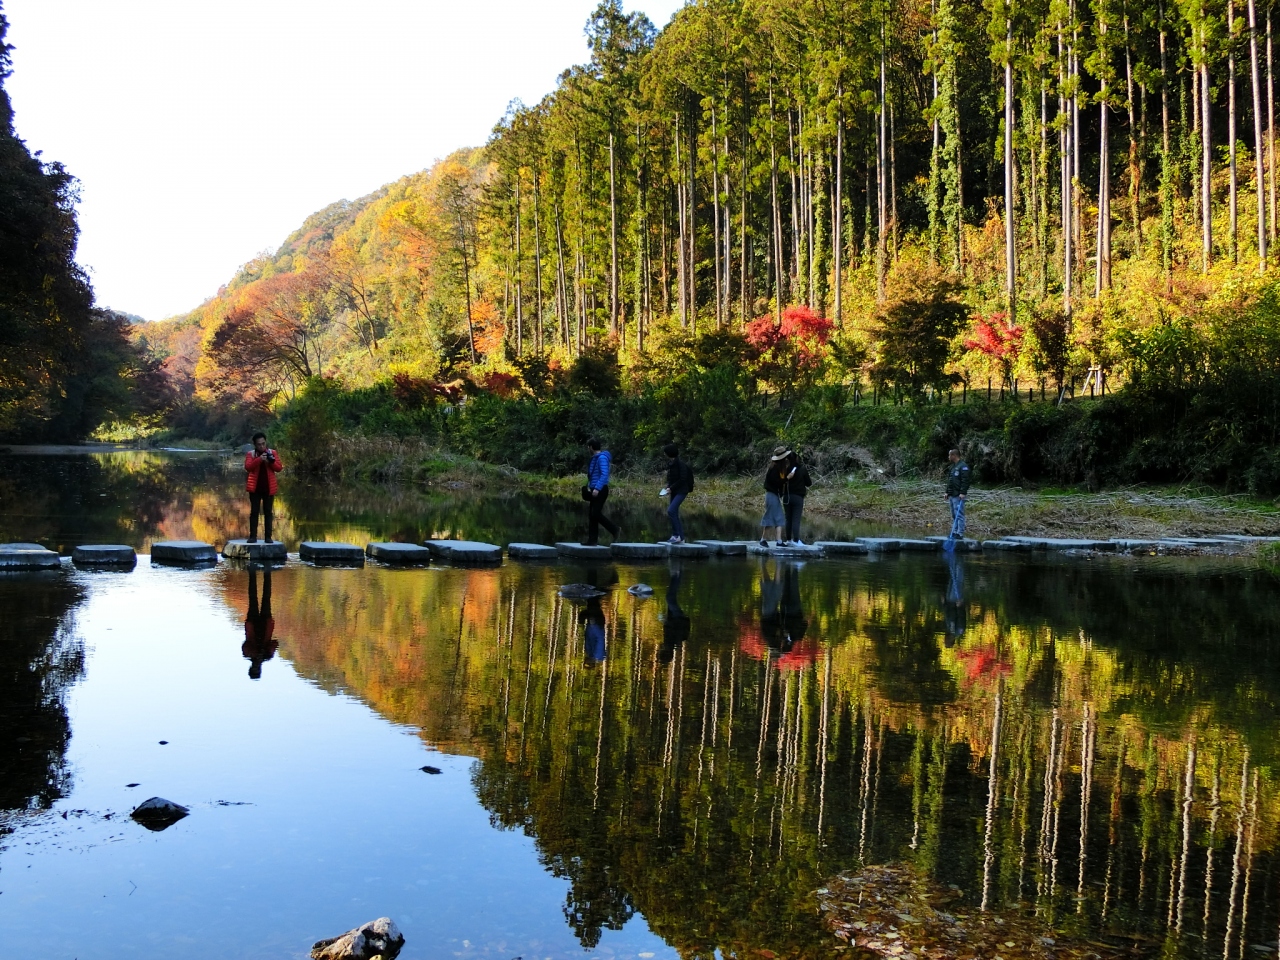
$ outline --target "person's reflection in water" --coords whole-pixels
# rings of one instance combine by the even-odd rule
[[[944,614],[945,646],[950,648],[963,636],[967,628],[967,606],[964,599],[964,565],[959,551],[945,551],[944,555],[949,569],[949,579],[944,600]]]
[[[601,597],[590,598],[579,614],[579,619],[584,625],[584,662],[586,667],[592,668],[606,659],[605,617],[601,604]]]
[[[274,621],[271,609],[271,570],[268,565],[262,570],[263,582],[261,604],[259,604],[257,569],[251,568],[249,572],[249,607],[244,624],[245,630],[245,640],[242,646],[242,655],[251,662],[247,675],[254,680],[261,679],[262,663],[272,658],[277,648],[277,642],[274,638]]]
[[[666,612],[663,621],[663,642],[658,652],[659,663],[667,664],[672,661],[678,649],[691,634],[691,621],[680,606],[679,591],[683,573],[683,567],[681,561],[674,561],[669,568],[670,577],[666,598]]]
[[[762,568],[761,596],[762,600],[762,633],[768,646],[783,654],[790,652],[794,645],[802,639],[807,629],[807,620],[804,615],[799,588],[799,573],[802,563],[778,560],[774,575],[770,576],[768,561]]]

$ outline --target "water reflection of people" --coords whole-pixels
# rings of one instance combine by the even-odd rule
[[[666,612],[663,622],[663,642],[658,652],[659,663],[667,664],[672,661],[678,648],[688,639],[691,631],[691,622],[679,603],[679,591],[683,573],[683,567],[681,561],[673,561],[669,568],[669,583],[666,596]]]
[[[591,597],[579,613],[579,619],[584,625],[584,659],[586,667],[593,667],[606,659],[605,617],[599,597]]]
[[[763,565],[761,585],[762,610],[761,619],[763,636],[767,645],[785,655],[803,638],[807,628],[807,620],[804,615],[799,588],[799,570],[804,564],[790,561],[779,560],[771,576],[768,561]]]
[[[261,605],[259,604],[257,570],[249,569],[249,608],[244,622],[245,640],[242,646],[242,655],[251,662],[248,673],[249,678],[256,680],[261,678],[262,663],[272,658],[277,648],[277,642],[274,637],[274,621],[271,609],[271,568],[267,567],[262,570],[263,578]]]
[[[964,566],[959,551],[948,551],[944,553],[949,571],[949,578],[944,601],[944,626],[946,647],[952,647],[964,634],[967,628],[967,606],[964,599]]]

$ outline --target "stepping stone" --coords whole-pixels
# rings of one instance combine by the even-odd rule
[[[747,551],[747,543],[743,541],[699,540],[694,543],[707,546],[713,554],[723,556],[745,556]]]
[[[1242,542],[1280,542],[1280,537],[1236,534],[1220,534],[1219,539]]]
[[[1116,544],[1117,550],[1124,551],[1147,551],[1156,550],[1161,545],[1161,541],[1155,540],[1131,539],[1116,539],[1112,541]]]
[[[58,568],[61,564],[61,557],[57,552],[49,550],[38,544],[27,543],[0,544],[0,570],[33,570]]]
[[[199,541],[162,541],[151,544],[151,557],[153,563],[176,565],[186,565],[217,562],[217,551],[212,545]]]
[[[896,538],[876,537],[866,537],[862,538],[858,538],[854,541],[864,546],[868,552],[894,552],[900,550],[902,541]]]
[[[612,557],[618,559],[645,560],[667,558],[671,551],[671,545],[663,543],[624,542],[611,544],[609,549]]]
[[[431,553],[433,559],[446,560],[452,563],[481,564],[500,564],[502,560],[502,548],[496,545],[481,542],[462,540],[428,540],[425,544]]]
[[[136,552],[131,546],[123,545],[80,545],[73,548],[73,562],[79,566],[136,566]]]
[[[968,538],[956,539],[954,549],[964,552],[970,552],[982,550],[981,544],[978,540]],[[927,541],[935,545],[935,549],[942,549],[947,542],[949,538],[941,536],[933,536],[925,538]]]
[[[981,546],[983,550],[1026,552],[1032,549],[1031,544],[1019,541],[1003,539],[994,539],[981,542]]]
[[[367,545],[366,554],[370,557],[381,562],[391,564],[429,564],[431,557],[431,551],[426,547],[411,543],[389,542],[372,542]]]
[[[1069,538],[1043,538],[1020,536],[1005,537],[1005,539],[1017,542],[1024,542],[1030,544],[1033,549],[1060,550],[1082,550],[1113,551],[1117,548],[1113,541]]]
[[[774,545],[762,546],[758,543],[754,543],[747,546],[748,553],[755,555],[764,555],[780,557],[811,558],[819,558],[825,555],[821,547],[814,545],[779,547]]]
[[[870,551],[865,544],[855,541],[818,541],[814,545],[821,548],[829,555],[865,555]]]
[[[285,561],[287,557],[286,545],[282,542],[274,540],[270,542],[259,541],[254,543],[250,543],[243,539],[227,540],[222,552],[222,556],[227,559],[235,559],[253,561]]]
[[[574,559],[595,560],[607,560],[611,558],[611,548],[607,546],[591,546],[570,542],[556,542],[555,548],[560,556]]]
[[[555,560],[559,555],[555,547],[547,545],[530,543],[509,543],[507,547],[507,556],[512,559],[533,560]]]
[[[364,551],[358,546],[353,544],[333,542],[305,541],[299,544],[299,556],[301,560],[319,564],[330,563],[363,565],[365,557]]]
[[[690,559],[709,559],[713,551],[704,543],[687,543],[669,545],[669,556],[673,558]]]

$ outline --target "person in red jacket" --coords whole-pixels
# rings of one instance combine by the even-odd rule
[[[252,437],[254,449],[245,456],[246,486],[250,501],[250,532],[249,543],[257,543],[258,518],[261,510],[264,521],[264,542],[272,543],[273,500],[278,488],[276,474],[283,469],[283,464],[276,451],[268,447],[267,439],[264,433],[258,432]]]

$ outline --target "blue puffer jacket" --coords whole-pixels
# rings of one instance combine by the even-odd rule
[[[589,489],[599,490],[610,482],[611,456],[609,452],[603,450],[593,454],[589,464],[587,472]]]

